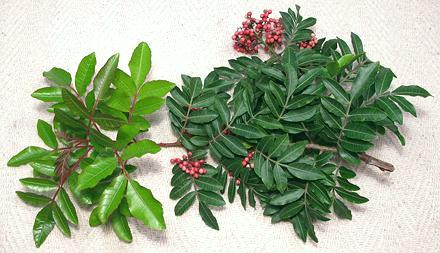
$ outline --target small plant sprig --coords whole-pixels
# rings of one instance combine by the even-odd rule
[[[343,39],[317,39],[311,29],[316,22],[315,18],[302,18],[298,5],[295,11],[280,12],[283,34],[272,41],[272,26],[263,27],[268,22],[275,22],[267,17],[272,11],[264,10],[260,21],[252,18],[252,13],[247,13],[243,27],[233,35],[234,49],[240,52],[250,54],[257,53],[259,45],[270,52],[271,57],[266,62],[255,56],[228,60],[230,67],[215,68],[203,81],[199,78],[182,75],[183,84],[182,89],[175,87],[166,101],[172,128],[178,139],[175,143],[161,143],[162,147],[181,146],[203,160],[208,151],[219,167],[210,166],[207,174],[192,178],[175,165],[173,171],[171,199],[181,198],[175,208],[176,215],[182,215],[193,203],[196,195],[210,191],[211,198],[198,198],[205,208],[198,208],[204,221],[208,226],[218,229],[218,224],[212,213],[206,214],[209,207],[223,204],[220,193],[227,192],[229,202],[233,202],[237,193],[243,207],[255,207],[257,198],[264,211],[264,216],[270,216],[273,223],[284,221],[291,223],[297,235],[305,242],[308,237],[317,242],[313,223],[317,220],[328,221],[332,211],[341,219],[351,219],[352,215],[346,203],[361,204],[369,200],[356,192],[361,188],[349,181],[357,175],[352,169],[362,162],[388,172],[395,170],[393,165],[364,153],[374,147],[374,140],[389,131],[396,135],[401,144],[405,146],[405,139],[398,129],[403,123],[403,111],[417,116],[416,109],[404,96],[429,97],[429,92],[419,86],[411,85],[398,87],[391,91],[390,86],[396,75],[388,68],[366,57],[360,37],[351,33],[351,49]],[[192,185],[201,186],[189,192]],[[278,44],[281,37],[283,45]]]
[[[68,238],[71,234],[70,226],[79,224],[75,207],[67,192],[69,188],[76,201],[83,205],[94,206],[89,219],[89,224],[93,227],[109,223],[120,240],[127,242],[133,241],[127,218],[132,217],[141,221],[149,228],[161,230],[165,229],[162,205],[152,194],[150,190],[142,186],[134,179],[132,174],[137,168],[130,163],[129,159],[159,152],[160,147],[149,139],[137,140],[136,137],[149,129],[150,124],[143,116],[153,113],[161,107],[164,102],[163,98],[175,85],[165,80],[145,81],[151,66],[151,52],[146,42],[142,42],[136,47],[128,64],[131,76],[118,68],[119,54],[112,55],[93,79],[93,88],[88,89],[95,72],[96,59],[94,52],[83,58],[78,67],[75,77],[75,84],[73,88],[71,74],[60,68],[54,68],[42,74],[54,85],[39,89],[33,93],[32,97],[52,104],[47,111],[54,113],[53,125],[39,119],[37,126],[38,134],[49,149],[33,146],[24,149],[9,160],[8,166],[14,167],[29,164],[33,169],[34,177],[20,179],[21,183],[33,192],[17,191],[18,197],[30,205],[43,207],[37,215],[33,228],[33,237],[37,248],[41,245],[56,225]],[[117,132],[116,140],[111,139],[102,130]]]

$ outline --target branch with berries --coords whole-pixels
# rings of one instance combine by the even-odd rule
[[[296,11],[280,12],[281,18],[270,17],[272,10],[264,10],[259,19],[248,12],[242,25],[232,36],[233,48],[240,53],[255,54],[262,48],[271,55],[265,62],[257,56],[247,57],[243,56],[229,60],[230,67],[217,67],[204,79],[182,75],[183,86],[174,88],[166,101],[169,111],[171,126],[178,139],[175,143],[160,143],[161,147],[183,147],[189,152],[183,159],[173,158],[172,199],[180,199],[176,206],[176,215],[181,215],[192,206],[200,191],[209,193],[212,198],[198,198],[203,207],[199,209],[202,219],[208,226],[218,229],[218,224],[209,207],[224,204],[221,194],[227,192],[229,202],[233,203],[237,194],[243,207],[255,207],[258,200],[266,216],[270,216],[273,223],[284,221],[292,223],[296,233],[304,242],[308,237],[317,242],[313,224],[316,220],[327,221],[329,213],[333,212],[341,219],[351,219],[352,215],[346,203],[362,204],[369,200],[358,193],[359,187],[349,181],[357,175],[353,169],[363,162],[389,172],[395,170],[393,165],[364,153],[374,147],[374,141],[388,131],[392,133],[405,145],[405,139],[398,129],[403,123],[403,112],[417,116],[415,108],[405,96],[431,96],[428,92],[417,85],[402,86],[389,90],[395,75],[391,70],[367,58],[361,39],[355,34],[351,33],[351,47],[343,39],[318,39],[312,29],[316,22],[316,18],[303,18],[297,5]],[[206,163],[207,152],[218,166],[213,166]]]

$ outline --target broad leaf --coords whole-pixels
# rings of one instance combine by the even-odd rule
[[[7,166],[11,167],[15,167],[26,164],[30,162],[36,161],[45,156],[49,154],[49,151],[39,147],[31,146],[24,149],[17,154],[15,155],[8,161]]]
[[[205,224],[212,228],[216,230],[219,230],[219,227],[216,219],[209,208],[208,207],[208,206],[201,202],[199,204],[199,212],[201,217]]]
[[[106,94],[114,78],[118,63],[119,59],[119,54],[115,54],[108,59],[105,65],[101,68],[97,74],[94,79],[94,91],[95,97],[97,101],[101,100]]]
[[[128,65],[129,65],[130,70],[132,78],[137,87],[140,87],[141,83],[142,85],[146,78],[146,77],[150,70],[151,66],[151,51],[147,43],[143,42],[141,42],[134,50],[130,61]]]
[[[21,184],[30,189],[36,191],[43,192],[55,190],[58,188],[58,184],[55,182],[49,179],[39,178],[22,178],[24,179],[20,179]]]
[[[94,187],[103,179],[112,174],[117,165],[116,157],[104,157],[98,156],[93,163],[84,168],[81,173],[78,177],[78,182],[77,189],[81,190]]]
[[[24,202],[33,206],[44,206],[48,204],[51,200],[49,197],[41,195],[35,194],[36,193],[26,192],[16,191],[16,193],[20,199],[24,201]]]
[[[121,157],[123,160],[127,160],[134,157],[138,157],[139,158],[148,153],[153,154],[154,154],[160,151],[160,147],[154,142],[150,140],[146,139],[143,140],[132,144],[130,144],[127,148],[126,147],[122,153]]]
[[[75,79],[75,85],[76,89],[80,96],[84,95],[87,89],[87,87],[90,83],[93,77],[95,71],[96,61],[95,53],[94,52],[84,57],[81,61],[76,72]]]
[[[72,80],[71,77],[70,73],[63,69],[54,67],[50,70],[46,72],[43,72],[43,76],[47,78],[50,82],[51,81],[56,84],[62,86],[68,86],[70,85]]]
[[[40,119],[39,121],[38,119],[37,128],[39,137],[41,138],[46,145],[54,149],[55,149],[58,147],[58,143],[55,135],[50,124]]]
[[[126,218],[117,211],[115,212],[114,212],[111,218],[111,223],[113,230],[120,240],[127,242],[131,242],[132,240],[132,236],[130,228]]]
[[[125,175],[120,175],[113,179],[111,184],[105,189],[100,198],[97,208],[97,213],[99,218],[102,223],[105,223],[110,216],[118,207],[124,195],[127,185],[127,180]]]
[[[67,220],[57,203],[55,202],[51,204],[53,218],[57,226],[63,234],[69,237],[70,237],[71,233]]]
[[[193,191],[184,196],[183,198],[179,200],[174,209],[174,212],[176,216],[179,216],[186,212],[193,204],[195,201],[197,193],[194,191]]]

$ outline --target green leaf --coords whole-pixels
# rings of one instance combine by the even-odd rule
[[[331,61],[333,62],[329,62],[326,66],[327,70],[331,76],[333,76],[337,75],[340,71],[340,66],[338,62],[336,61]]]
[[[117,211],[115,212],[114,212],[111,218],[111,223],[113,230],[120,240],[124,241],[125,242],[131,242],[132,240],[132,234],[128,223],[126,218]]]
[[[231,132],[237,135],[241,136],[245,138],[252,139],[259,139],[267,135],[258,128],[253,126],[242,124],[235,124],[234,126],[230,128]]]
[[[351,212],[346,206],[343,202],[338,199],[335,198],[334,204],[333,205],[334,211],[337,216],[342,219],[346,219],[350,220],[352,219],[352,215]]]
[[[307,106],[300,109],[292,110],[288,112],[282,116],[283,120],[285,120],[291,122],[302,122],[311,119],[316,113],[316,106]]]
[[[222,139],[221,140],[225,146],[227,146],[229,150],[233,152],[233,153],[241,156],[245,156],[248,154],[246,149],[245,147],[238,138],[235,137],[230,135],[224,135]]]
[[[303,29],[308,28],[316,24],[316,18],[310,17],[308,18],[307,18],[303,20],[298,24],[297,29],[299,30]]]
[[[70,73],[63,69],[55,67],[50,70],[51,71],[43,72],[43,76],[47,78],[50,82],[51,81],[56,84],[62,86],[68,86],[70,85],[72,80],[71,77]]]
[[[189,181],[184,181],[183,183],[176,186],[171,190],[169,197],[174,200],[181,198],[181,197],[191,189],[192,185],[192,181],[187,180]]]
[[[216,230],[219,230],[219,227],[216,219],[209,208],[208,207],[208,206],[201,202],[199,202],[199,214],[201,215],[202,219],[206,225]]]
[[[286,190],[287,186],[287,176],[283,169],[277,164],[276,163],[273,169],[273,174],[277,188],[279,192],[283,192]]]
[[[287,191],[284,193],[280,195],[278,195],[271,199],[270,202],[271,205],[279,205],[281,206],[286,204],[291,203],[297,200],[303,196],[304,194],[304,190],[299,188],[297,189],[295,189]]]
[[[129,95],[124,90],[120,89],[116,89],[116,91],[112,94],[110,98],[106,103],[106,105],[114,109],[124,112],[129,112],[131,105],[131,100]]]
[[[421,87],[414,85],[410,85],[408,86],[400,86],[392,92],[393,94],[397,95],[416,96],[420,96],[425,98],[429,96],[432,96],[428,91]]]
[[[285,68],[287,76],[286,84],[287,90],[287,97],[289,97],[293,94],[295,90],[298,85],[298,78],[296,69],[291,65],[284,65]]]
[[[260,176],[264,184],[268,189],[272,188],[274,181],[273,173],[269,160],[266,160],[260,168],[260,172],[259,176]]]
[[[101,100],[106,94],[114,78],[118,63],[119,59],[119,54],[115,54],[108,59],[105,65],[101,68],[97,74],[94,79],[94,92],[96,100],[97,101]]]
[[[155,81],[150,81],[143,84],[139,91],[139,99],[142,99],[148,97],[161,97],[165,96],[168,92],[175,87],[175,84],[171,82],[164,80],[153,80]]]
[[[123,91],[128,95],[133,97],[136,93],[137,89],[135,84],[132,78],[127,74],[123,71],[119,69],[116,69],[115,72],[113,83],[117,88],[119,90]]]
[[[340,167],[339,172],[340,176],[346,179],[350,179],[355,177],[356,175],[357,174],[353,171],[345,167]]]
[[[339,196],[350,202],[357,204],[360,204],[365,203],[369,201],[368,198],[363,197],[356,193],[345,190],[339,187],[336,187],[335,189]]]
[[[15,167],[26,164],[30,162],[36,161],[45,156],[49,154],[49,151],[39,147],[31,146],[24,149],[17,154],[15,155],[8,161],[7,166],[11,167]]]
[[[161,203],[154,198],[150,190],[146,188],[141,186],[138,182],[134,180],[130,180],[127,186],[127,191],[126,196],[128,204],[130,211],[135,218],[141,221],[148,227],[153,229],[164,230],[166,226],[164,220],[162,207]]]
[[[364,108],[359,108],[355,109],[349,114],[351,122],[352,121],[362,121],[360,122],[367,121],[371,121],[375,122],[379,121],[384,120],[387,116],[384,112],[376,108],[372,107],[362,107]]]
[[[351,40],[355,54],[358,55],[364,53],[363,46],[362,42],[358,35],[354,34],[356,33],[351,33]],[[359,60],[364,60],[365,57],[363,56],[359,58],[361,59]]]
[[[409,113],[413,115],[415,117],[417,117],[417,113],[415,108],[414,105],[405,98],[400,96],[394,95],[389,97],[392,101],[396,102],[404,111]]]
[[[258,116],[251,122],[254,122],[258,125],[265,129],[282,129],[283,127],[283,125],[278,121],[274,118],[270,116],[266,116],[262,115],[264,116]]]
[[[50,205],[48,205],[42,209],[37,215],[33,226],[33,236],[36,247],[39,248],[53,229],[55,225],[55,223]]]
[[[118,207],[124,195],[127,185],[127,180],[124,174],[119,176],[113,179],[111,183],[104,191],[101,195],[97,208],[98,216],[101,222],[105,223],[110,216]]]
[[[111,147],[111,149],[114,145],[114,142],[109,137],[94,129],[93,128],[90,132],[90,138],[92,145],[97,145],[95,144],[105,147]]]
[[[79,131],[85,129],[85,125],[82,122],[75,119],[67,113],[59,109],[54,109],[55,116],[55,120],[63,125],[73,128]]]
[[[78,181],[77,190],[81,190],[94,187],[103,179],[112,174],[115,169],[117,165],[117,161],[115,157],[106,157],[98,156],[93,163],[84,168],[81,173],[78,177]]]
[[[134,107],[133,115],[145,115],[150,114],[158,110],[164,103],[164,99],[157,97],[147,97],[137,102]]]
[[[58,143],[55,135],[50,124],[40,119],[39,118],[37,125],[38,134],[39,136],[47,146],[52,148],[55,149],[58,147]]]
[[[205,110],[193,111],[191,112],[189,118],[190,122],[197,123],[207,123],[212,121],[218,117],[218,114],[215,112],[207,109],[203,109]]]
[[[62,211],[68,220],[72,223],[76,225],[78,224],[78,219],[76,211],[74,206],[64,188],[61,188],[59,193],[58,196],[59,203],[61,211]]]
[[[386,113],[389,118],[395,122],[400,123],[398,124],[403,124],[403,116],[402,111],[398,108],[396,104],[393,103],[390,99],[386,97],[383,97],[376,100],[375,104]]]
[[[307,228],[304,223],[305,221],[304,217],[300,216],[301,215],[296,215],[296,216],[292,218],[292,223],[295,231],[298,236],[299,237],[300,237],[302,241],[306,242],[307,236]]]
[[[96,122],[102,129],[107,130],[114,130],[119,128],[127,122],[125,119],[117,118],[110,115],[99,112],[96,112],[94,115],[94,119]]]
[[[76,89],[80,96],[84,95],[87,89],[87,87],[90,83],[93,77],[95,71],[96,61],[95,53],[93,52],[82,59],[78,67],[75,77],[75,85]]]
[[[46,102],[63,102],[62,95],[62,90],[64,89],[57,87],[43,87],[45,88],[41,88],[35,91],[31,94],[32,97],[40,100]]]
[[[347,138],[343,137],[345,138],[342,138],[341,143],[340,143],[343,148],[353,152],[364,152],[368,150],[373,147],[373,146],[374,145],[369,142]]]
[[[24,201],[24,202],[33,206],[44,206],[50,203],[51,199],[49,197],[29,192],[16,191],[16,193],[20,199]]]
[[[276,79],[282,81],[284,81],[285,78],[282,72],[279,70],[275,68],[271,67],[265,67],[261,69],[261,71],[262,73],[268,75],[268,76]]]
[[[208,205],[215,206],[222,206],[226,204],[221,195],[218,194],[214,192],[204,190],[200,190],[197,192],[199,201],[204,203]]]
[[[146,139],[143,140],[132,144],[131,144],[123,151],[121,157],[123,160],[127,160],[134,157],[138,157],[139,158],[148,153],[153,154],[154,154],[160,151],[160,147],[154,142],[150,140]]]
[[[332,93],[336,100],[345,106],[346,105],[349,103],[349,96],[346,92],[341,86],[340,84],[335,81],[331,79],[325,79],[324,78],[323,83],[328,90]]]
[[[90,214],[89,221],[89,226],[92,227],[96,227],[102,224],[99,219],[97,213],[97,208],[94,208]]]
[[[23,178],[19,180],[22,184],[23,185],[28,188],[35,191],[43,192],[55,190],[58,188],[58,184],[52,180],[40,178]]]
[[[304,152],[307,142],[305,141],[300,141],[302,142],[298,142],[291,145],[278,157],[278,162],[283,163],[289,163],[294,161],[301,156]]]
[[[68,107],[70,111],[74,113],[76,115],[84,118],[88,118],[89,117],[89,113],[83,103],[79,101],[80,100],[69,91],[67,89],[63,89],[62,93],[62,97],[66,106]]]
[[[376,133],[370,128],[369,128],[367,124],[363,124],[352,122],[345,127],[344,134],[344,136],[354,139],[366,141],[371,141],[375,139],[376,137]]]
[[[304,207],[304,202],[302,201],[298,201],[291,203],[283,207],[277,215],[278,215],[281,220],[287,219],[291,218],[300,212]]]
[[[322,105],[331,113],[339,117],[344,117],[345,115],[345,111],[346,111],[341,103],[340,103],[336,100],[329,97],[322,97],[321,100]]]
[[[216,97],[214,92],[209,91],[209,92],[202,93],[201,95],[194,99],[192,106],[194,108],[200,108],[207,107],[211,105],[215,102],[215,99]]]
[[[174,209],[174,212],[176,216],[179,216],[186,212],[193,204],[195,201],[197,193],[194,191],[187,194],[181,199],[179,200]]]
[[[136,127],[132,125],[124,125],[119,128],[117,135],[115,146],[118,150],[120,150],[126,146],[129,142],[133,140],[135,136],[139,133],[139,128]]]
[[[210,191],[219,191],[223,189],[223,187],[220,182],[219,183],[216,179],[209,177],[203,176],[196,179],[194,180],[195,184],[202,189]]]
[[[150,70],[151,66],[151,51],[147,43],[146,42],[141,42],[134,50],[130,61],[129,64],[128,63],[132,78],[137,87],[140,87],[143,83],[145,81],[146,77]]]
[[[375,91],[377,95],[380,95],[387,91],[389,88],[393,79],[394,74],[393,73],[389,68],[382,68],[379,72],[376,78],[375,85]]]
[[[53,202],[51,205],[53,218],[57,226],[63,234],[69,237],[70,237],[71,233],[68,223],[66,218],[59,207],[56,202]]]
[[[374,63],[370,64],[365,67],[360,68],[360,69],[354,81],[353,82],[352,88],[350,93],[351,95],[351,101],[353,101],[359,97],[369,89],[369,88],[373,83],[375,79],[377,71],[379,64],[377,63]]]
[[[322,173],[311,165],[303,163],[292,163],[285,167],[288,169],[289,173],[296,177],[300,179],[307,180],[316,180],[324,178],[324,174]]]

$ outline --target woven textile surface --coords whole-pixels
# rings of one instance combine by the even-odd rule
[[[64,1],[0,0],[0,7],[0,124],[0,252],[284,252],[440,252],[440,129],[440,26],[437,21],[440,14],[440,1],[433,0],[319,1],[151,1]],[[238,202],[214,211],[220,226],[220,231],[215,231],[204,225],[195,207],[180,217],[174,216],[173,208],[176,202],[169,199],[171,171],[169,160],[182,154],[182,150],[177,148],[164,149],[156,155],[135,160],[140,169],[135,175],[141,183],[151,189],[163,205],[167,228],[164,232],[151,231],[138,222],[130,221],[134,239],[132,245],[120,242],[108,226],[93,228],[88,227],[89,208],[77,207],[80,225],[72,230],[72,238],[66,239],[56,228],[38,251],[35,247],[32,238],[32,226],[38,209],[26,205],[16,196],[15,191],[24,189],[17,179],[33,175],[29,167],[9,168],[5,165],[9,158],[27,145],[43,145],[36,132],[37,119],[51,120],[45,105],[30,97],[31,92],[47,84],[41,73],[55,66],[64,68],[74,73],[82,57],[93,51],[97,54],[98,66],[102,66],[106,59],[115,52],[121,52],[120,67],[125,71],[133,49],[141,41],[148,42],[153,52],[150,79],[167,79],[181,86],[180,73],[203,77],[215,67],[227,64],[227,60],[237,56],[232,47],[231,36],[248,10],[258,13],[268,7],[276,12],[301,4],[303,15],[317,17],[316,33],[318,37],[339,37],[349,40],[351,30],[361,36],[368,57],[391,68],[398,77],[394,84],[418,84],[430,91],[434,97],[411,99],[420,113],[417,119],[407,114],[402,131],[407,139],[407,146],[402,148],[395,137],[382,138],[370,154],[395,164],[396,172],[384,173],[375,168],[362,166],[356,170],[358,177],[353,181],[361,187],[360,193],[370,199],[368,203],[353,207],[353,221],[335,220],[315,225],[319,243],[303,243],[296,236],[290,223],[271,224],[269,218],[263,216],[261,208],[243,210]],[[169,142],[174,141],[165,107],[149,118],[153,126],[146,136],[156,141]]]

